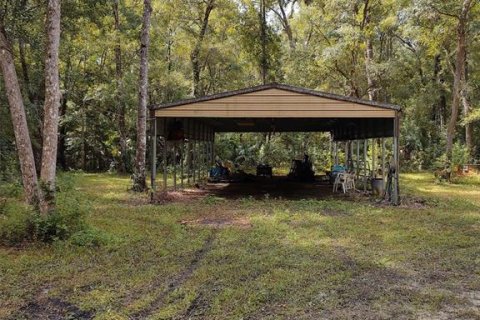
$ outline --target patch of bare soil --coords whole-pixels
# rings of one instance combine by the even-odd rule
[[[40,299],[29,302],[9,319],[15,320],[20,319],[35,319],[56,320],[71,319],[86,320],[94,318],[94,312],[82,310],[80,308],[70,303],[59,298],[40,298]]]
[[[208,217],[194,220],[184,220],[179,222],[182,224],[188,226],[207,226],[215,228],[222,228],[232,226],[243,228],[250,228],[252,225],[248,217]]]
[[[206,196],[207,192],[204,189],[199,188],[195,189],[186,189],[179,191],[164,191],[158,192],[152,196],[151,203],[156,204],[180,203],[185,202],[190,202]]]
[[[191,303],[182,317],[183,319],[187,318],[188,319],[192,319],[192,318],[201,316],[205,314],[209,307],[209,302],[206,298],[205,294],[201,292],[195,298]]]
[[[405,197],[401,197],[401,202],[400,207],[402,208],[415,209],[425,209],[431,207],[431,206],[427,201],[426,199],[419,197],[407,196],[403,196]]]
[[[137,312],[130,317],[130,319],[145,319],[152,315],[156,311],[160,309],[164,306],[165,300],[169,294],[182,286],[192,275],[198,267],[206,254],[210,251],[214,241],[215,237],[215,233],[212,233],[207,239],[202,247],[194,254],[193,258],[188,266],[183,271],[179,273],[170,280],[166,288],[145,308]]]

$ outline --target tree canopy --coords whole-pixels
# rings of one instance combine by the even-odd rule
[[[480,6],[474,1],[449,0],[440,2],[431,0],[398,1],[390,0],[262,0],[166,0],[153,3],[150,32],[148,100],[150,104],[169,102],[197,95],[205,95],[254,85],[262,83],[262,70],[266,70],[266,82],[280,82],[329,92],[403,105],[401,148],[403,161],[413,168],[434,166],[446,154],[447,134],[453,104],[458,103],[459,116],[453,120],[453,156],[469,161],[478,159],[480,142],[480,18]],[[64,169],[133,171],[136,135],[136,118],[140,53],[139,42],[142,24],[143,2],[135,0],[101,1],[95,0],[63,0],[62,7],[60,58],[60,84],[61,94],[58,165]],[[11,43],[24,100],[35,158],[39,161],[42,150],[42,128],[45,101],[44,56],[46,48],[45,15],[48,6],[42,0],[1,0],[0,18]],[[0,171],[3,178],[11,174],[16,161],[13,133],[4,82],[0,79]],[[302,141],[301,134],[284,134],[271,140],[274,148],[280,149],[294,141]],[[243,145],[239,137],[226,136],[219,140],[222,149],[229,144]],[[459,39],[464,34],[464,59],[459,59]],[[260,10],[263,3],[265,10],[265,18]],[[319,135],[317,141],[329,142]],[[258,157],[263,157],[266,150],[262,149]]]

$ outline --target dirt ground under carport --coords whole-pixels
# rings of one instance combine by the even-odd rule
[[[333,193],[332,187],[324,176],[317,176],[314,182],[302,182],[289,179],[285,176],[273,176],[272,178],[260,177],[250,177],[242,181],[234,181],[210,182],[203,184],[197,184],[193,187],[178,188],[175,192],[171,186],[166,194],[163,190],[157,192],[154,198],[154,202],[180,202],[197,199],[210,196],[220,197],[227,199],[240,199],[244,198],[263,199],[280,199],[289,200],[312,199],[322,199],[336,197],[346,198],[344,194],[340,192]]]

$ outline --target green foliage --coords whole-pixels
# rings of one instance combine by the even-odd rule
[[[18,182],[1,182],[0,180],[0,195],[10,198],[20,198],[23,194],[23,189],[22,185]]]
[[[38,241],[49,243],[54,241],[65,240],[76,233],[88,230],[88,226],[86,220],[90,207],[85,201],[78,198],[67,185],[73,185],[71,176],[66,175],[62,175],[59,180],[59,187],[62,192],[57,192],[56,203],[55,209],[47,215],[41,215],[30,207],[25,205],[20,204],[12,199],[6,199],[0,206],[0,243],[7,245],[17,245],[23,242]],[[17,187],[10,187],[17,191]]]
[[[113,238],[109,236],[104,232],[90,227],[86,227],[74,233],[70,236],[69,241],[73,245],[81,247],[96,248],[111,243]]]
[[[209,195],[202,199],[202,203],[212,205],[217,204],[221,204],[226,202],[226,199],[219,197],[211,195]]]
[[[432,168],[445,149],[445,133],[450,114],[453,79],[451,70],[456,43],[456,19],[451,17],[460,11],[460,2],[451,0],[441,2],[429,0],[407,1],[370,1],[366,12],[365,1],[332,0],[314,1],[266,1],[267,21],[266,36],[267,82],[276,81],[361,98],[368,98],[365,58],[366,39],[372,40],[373,56],[369,70],[374,77],[378,101],[396,103],[403,107],[401,134],[402,161],[405,168],[415,170]],[[87,0],[83,1],[66,0],[63,4],[60,75],[63,98],[60,127],[60,164],[65,170],[80,169],[87,171],[117,171],[123,161],[127,173],[133,173],[138,75],[138,35],[142,10],[141,2],[131,0],[119,1],[119,30],[115,30],[112,1]],[[259,2],[251,0],[216,0],[199,54],[201,68],[200,85],[204,95],[256,85],[262,82],[260,68],[262,55]],[[200,32],[205,6],[205,1],[169,0],[154,3],[151,31],[152,43],[149,54],[149,104],[158,104],[191,97],[193,85],[191,55]],[[44,96],[44,23],[46,2],[26,0],[2,6],[5,28],[12,43],[38,169],[41,152],[42,109]],[[269,144],[263,143],[265,137],[244,135],[245,142],[220,138],[218,145],[222,158],[233,160],[241,155],[248,164],[256,161],[269,162],[288,167],[290,159],[300,155],[305,138],[316,140],[307,149],[315,159],[317,168],[328,168],[328,140],[312,134],[275,134]],[[480,140],[479,112],[480,84],[479,60],[480,56],[479,25],[480,4],[472,8],[469,20],[466,93],[472,107],[470,114],[462,117],[460,124],[472,123],[474,149],[471,156],[478,159]],[[0,181],[18,181],[19,169],[6,95],[0,95]],[[125,151],[121,150],[120,111],[125,113]],[[118,47],[121,52],[121,74],[117,75],[117,65],[114,52]],[[464,142],[464,126],[458,126],[455,141]],[[0,92],[4,92],[3,79],[0,79]],[[363,15],[369,13],[368,22]]]
[[[317,171],[329,170],[331,164],[330,143],[328,135],[324,133],[246,133],[242,134],[218,134],[216,141],[216,153],[223,161],[228,160],[238,164],[240,169],[247,171],[255,170],[257,163],[267,163],[277,168],[281,168],[286,169],[290,168],[292,159],[302,159],[305,153],[309,155]],[[342,151],[340,151],[340,157],[342,157]]]
[[[28,224],[29,233],[28,233],[32,240],[38,240],[44,242],[51,242],[59,240],[64,240],[83,229],[86,228],[85,219],[85,212],[78,202],[74,201],[69,201],[68,203],[64,203],[60,205],[52,212],[45,216],[35,213],[31,215]]]
[[[30,229],[31,222],[30,219],[33,214],[31,208],[12,201],[7,201],[0,204],[0,244],[5,245],[18,245],[25,241],[31,240]]]
[[[470,157],[470,153],[467,147],[459,142],[455,142],[453,146],[452,151],[452,163],[453,167],[458,169],[459,168],[463,165],[469,163]]]

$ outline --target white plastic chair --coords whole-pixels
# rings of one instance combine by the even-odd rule
[[[336,177],[335,181],[333,185],[333,192],[334,192],[338,191],[338,187],[341,186],[342,188],[343,193],[345,193],[349,190],[355,190],[355,183],[353,175],[346,173],[338,173]]]

